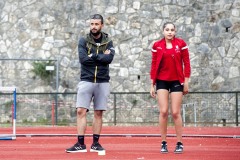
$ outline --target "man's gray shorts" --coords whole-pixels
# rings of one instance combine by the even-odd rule
[[[107,103],[110,92],[109,86],[110,87],[109,83],[95,83],[83,81],[82,81],[80,82],[79,82],[77,87],[78,89],[77,93],[77,97],[76,108],[80,108],[79,107],[88,109],[89,111],[90,107],[91,101],[93,101],[93,104],[94,110],[107,110]]]

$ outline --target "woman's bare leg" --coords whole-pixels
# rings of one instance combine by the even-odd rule
[[[172,116],[174,121],[175,127],[177,138],[177,140],[178,142],[182,142],[182,122],[181,109],[182,99],[183,95],[182,92],[172,92],[171,95],[171,108]]]
[[[162,139],[162,141],[166,141],[167,130],[168,116],[168,106],[169,92],[167,90],[163,89],[159,89],[158,91],[157,89],[157,95],[159,107],[159,112],[160,110],[159,117],[159,121],[160,131]]]

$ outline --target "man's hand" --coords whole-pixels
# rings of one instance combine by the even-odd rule
[[[104,54],[110,54],[112,52],[108,49],[106,50],[105,50]]]

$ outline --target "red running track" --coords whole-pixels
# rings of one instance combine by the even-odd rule
[[[188,136],[183,138],[184,148],[184,153],[179,155],[174,154],[173,151],[175,147],[176,139],[174,136],[168,137],[168,146],[169,154],[160,154],[160,147],[161,137],[149,137],[119,136],[115,137],[109,136],[104,136],[100,138],[100,143],[106,148],[106,156],[98,156],[97,153],[65,153],[65,149],[73,145],[76,141],[76,136],[34,136],[34,134],[75,134],[76,132],[76,127],[23,127],[21,128],[17,127],[17,134],[27,135],[29,136],[18,136],[16,140],[9,141],[5,140],[0,141],[0,160],[67,160],[69,159],[74,160],[84,159],[82,160],[162,160],[160,159],[169,160],[215,160],[240,160],[240,138],[218,138],[213,135],[232,135],[232,137],[239,137],[240,133],[240,128],[236,127],[202,127],[200,128],[184,127],[184,134]],[[156,127],[150,126],[152,127],[103,127],[103,134],[159,134],[159,129]],[[92,137],[88,136],[85,141],[88,151],[92,141]],[[175,134],[174,128],[169,127],[168,132],[170,134]],[[6,128],[0,128],[1,134],[8,131]],[[88,128],[87,133],[91,135],[91,128]],[[201,136],[193,137],[188,135],[203,135]],[[205,135],[212,135],[211,138],[204,136]],[[30,138],[29,134],[33,134]]]

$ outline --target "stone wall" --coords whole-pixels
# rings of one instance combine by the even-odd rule
[[[151,47],[154,42],[162,37],[162,24],[167,21],[172,21],[176,24],[178,36],[183,38],[189,44],[192,69],[192,74],[190,82],[190,91],[239,91],[240,87],[239,79],[240,73],[240,0],[125,0],[23,0],[0,0],[0,54],[1,60],[0,71],[0,86],[17,86],[19,92],[44,92],[55,91],[54,84],[50,85],[43,82],[39,77],[35,77],[31,71],[32,67],[32,61],[6,61],[2,59],[57,59],[59,63],[59,92],[68,91],[75,91],[79,78],[80,68],[77,50],[77,45],[79,37],[89,32],[89,19],[91,14],[98,13],[103,15],[105,19],[105,24],[104,31],[110,34],[114,42],[116,50],[116,55],[111,65],[111,77],[112,91],[118,92],[139,91],[149,91],[149,73],[151,61]]]

